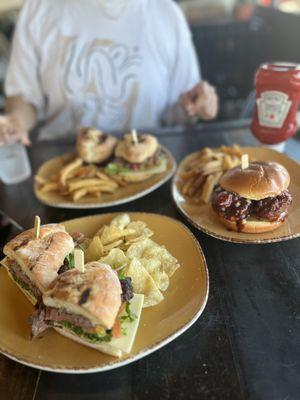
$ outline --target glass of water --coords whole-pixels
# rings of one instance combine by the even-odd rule
[[[0,179],[6,184],[16,184],[30,177],[31,173],[31,169],[26,149],[21,143],[15,143],[15,144],[0,146]]]

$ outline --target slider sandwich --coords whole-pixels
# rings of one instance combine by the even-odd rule
[[[144,299],[144,295],[133,295],[130,277],[120,280],[117,274],[110,266],[97,262],[91,262],[85,265],[83,273],[76,268],[69,270],[57,277],[49,289],[43,294],[43,303],[30,319],[31,325],[32,337],[36,337],[49,328],[53,328],[63,335],[77,342],[114,356],[121,357],[123,353],[130,353],[138,326]]]
[[[292,201],[292,196],[288,189],[290,178],[289,174],[285,167],[275,162],[251,162],[247,168],[243,168],[239,166],[229,170],[224,174],[214,192],[212,200],[212,207],[217,214],[219,219],[228,229],[240,232],[249,233],[259,233],[271,231],[281,226],[284,222],[288,214],[288,209]]]
[[[94,163],[98,164],[106,161],[112,156],[118,140],[114,137],[106,134],[96,129],[90,128],[81,128],[77,137],[76,147],[79,157],[83,159],[87,163]]]
[[[106,167],[105,172],[110,175],[117,175],[123,178],[124,181],[129,182],[141,182],[157,174],[163,173],[167,169],[168,161],[166,155],[161,148],[156,138],[149,134],[145,134],[137,135],[135,131],[124,135],[123,139],[119,141],[116,147],[114,160]]]
[[[72,237],[65,231],[65,227],[60,224],[50,224],[41,226],[38,239],[33,229],[28,230],[21,233],[5,245],[3,251],[6,256],[1,263],[6,269],[10,277],[34,305],[41,301],[42,295],[59,274],[67,268],[74,250],[74,243]]]

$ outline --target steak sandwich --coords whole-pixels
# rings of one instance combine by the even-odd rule
[[[43,293],[64,269],[74,249],[74,243],[72,238],[65,230],[64,226],[60,224],[49,224],[41,226],[39,237],[35,238],[34,229],[27,230],[21,233],[5,245],[3,251],[6,256],[1,262],[14,282],[34,305],[41,300]]]
[[[133,141],[133,135],[129,133],[124,135],[124,138],[118,142],[115,152],[115,159],[106,167],[105,172],[111,175],[118,175],[122,177],[125,182],[140,182],[145,180],[156,174],[166,171],[168,162],[166,155],[161,148],[156,138],[149,134],[145,134],[137,135],[137,141]]]
[[[256,233],[272,231],[282,225],[288,214],[288,208],[292,201],[292,196],[288,189],[290,178],[288,171],[280,164],[273,162],[251,162],[248,168],[243,169],[239,166],[227,171],[220,180],[219,185],[215,188],[212,199],[212,206],[218,217],[225,226],[231,230],[248,233]]]
[[[143,295],[133,295],[130,277],[120,281],[117,274],[110,266],[96,262],[91,262],[85,265],[84,273],[74,269],[68,270],[57,278],[43,296],[43,303],[30,319],[31,324],[32,336],[35,337],[52,327],[61,334],[75,341],[108,354],[119,357],[125,352],[130,352],[137,329],[143,303]]]

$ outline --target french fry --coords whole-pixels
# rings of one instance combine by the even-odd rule
[[[88,189],[86,188],[80,188],[82,189],[75,190],[72,195],[73,201],[76,202],[86,195],[88,191]]]
[[[211,195],[216,184],[217,184],[220,177],[220,173],[215,173],[217,174],[213,174],[209,175],[204,184],[202,194],[201,192],[200,200],[204,202],[204,203],[208,203],[210,199]]]
[[[118,183],[118,185],[122,187],[126,187],[128,185],[127,182],[125,182],[122,176],[120,176],[114,175],[116,176],[112,176],[111,179]]]
[[[234,144],[232,147],[224,145],[217,149],[205,148],[187,158],[182,171],[179,175],[178,185],[182,194],[192,199],[197,203],[202,202],[207,203],[210,199],[214,187],[219,181],[222,176],[227,170],[232,168],[241,164],[241,159],[243,152],[242,148],[238,145]]]
[[[88,194],[92,196],[93,197],[100,198],[101,196],[101,190],[99,189],[88,189]]]
[[[242,156],[243,152],[239,146],[237,145],[234,146],[236,147],[221,146],[220,150],[227,154],[240,157]]]
[[[43,187],[42,185],[41,192],[45,193],[50,192],[57,191],[61,188],[60,187],[59,183],[55,182],[47,182]]]
[[[68,185],[70,193],[71,192],[78,189],[83,188],[87,188],[100,187],[116,189],[118,186],[116,182],[112,181],[105,181],[101,179],[97,178],[92,178],[90,179],[82,179],[72,182],[71,181]]]
[[[185,196],[187,194],[193,182],[194,178],[195,177],[192,177],[188,179],[184,184],[182,188],[182,192]]]
[[[95,166],[91,165],[92,166],[85,166],[81,167],[76,170],[73,171],[69,176],[81,178],[93,178],[96,176],[97,172],[97,170]]]
[[[97,177],[103,180],[107,181],[111,181],[111,179],[106,175],[102,172],[101,171],[97,171],[96,174]]]
[[[230,155],[226,154],[223,159],[223,163],[222,166],[223,170],[227,170],[233,168],[234,164],[232,159]]]
[[[79,158],[76,158],[74,161],[68,164],[63,168],[62,169],[60,173],[60,178],[59,180],[62,186],[65,186],[66,184],[67,178],[70,173],[75,169],[83,165],[83,160]]]
[[[44,178],[40,176],[36,175],[34,179],[35,179],[35,183],[36,181],[39,185],[43,185],[47,183],[47,180]]]

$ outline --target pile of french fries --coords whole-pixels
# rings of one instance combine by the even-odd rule
[[[182,194],[191,199],[196,203],[209,203],[214,188],[227,170],[232,168],[241,164],[241,158],[243,154],[241,147],[237,145],[233,145],[232,147],[224,146],[215,149],[209,148],[205,148],[189,157],[189,159],[183,170],[180,174],[178,184]]]
[[[127,186],[125,185],[127,184],[118,177],[110,177],[105,174],[101,168],[91,164],[85,165],[81,158],[77,158],[67,164],[56,174],[48,180],[36,175],[35,179],[42,193],[51,192],[55,192],[63,196],[70,196],[75,203],[87,196],[91,196],[99,199],[105,193],[113,194],[119,187]]]

